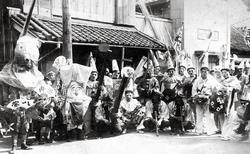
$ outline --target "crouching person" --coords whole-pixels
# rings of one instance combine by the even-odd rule
[[[183,133],[187,130],[194,129],[195,125],[194,124],[194,118],[191,107],[190,106],[186,101],[186,100],[179,96],[177,96],[176,98],[175,96],[175,101],[173,101],[168,104],[169,108],[170,118],[169,118],[171,130],[172,133],[182,134]]]
[[[126,90],[125,93],[125,99],[122,100],[120,104],[120,108],[119,111],[123,125],[123,133],[126,133],[127,129],[132,128],[136,128],[137,132],[139,133],[143,133],[142,129],[144,128],[142,122],[142,121],[144,117],[145,109],[140,103],[140,102],[135,99],[133,99],[133,91],[131,90]]]
[[[95,113],[96,128],[97,136],[101,138],[104,133],[110,132],[111,134],[115,132],[120,133],[121,131],[122,130],[115,126],[120,125],[119,126],[119,128],[121,127],[119,122],[117,125],[115,125],[114,124],[112,120],[115,118],[111,112],[111,107],[113,106],[113,102],[112,99],[107,91],[108,90],[104,87],[102,87],[101,98],[97,104],[96,106]]]
[[[111,104],[107,102],[102,101],[98,103],[95,111],[96,127],[97,135],[98,137],[102,137],[103,134],[107,132],[111,132],[111,125],[110,112],[109,110],[112,104]]]
[[[146,107],[146,116],[144,121],[143,124],[146,130],[153,131],[156,127],[157,126],[160,130],[164,131],[164,129],[170,126],[169,121],[169,110],[167,105],[162,100],[162,94],[158,91],[153,90],[151,93],[151,97],[152,99],[147,102],[145,107]]]

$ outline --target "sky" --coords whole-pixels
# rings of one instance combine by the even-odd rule
[[[227,0],[229,4],[229,10],[230,20],[231,24],[237,27],[246,26],[249,28],[250,28],[250,0]]]

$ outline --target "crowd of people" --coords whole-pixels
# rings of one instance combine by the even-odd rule
[[[189,130],[198,135],[207,135],[220,134],[223,140],[249,140],[250,122],[250,107],[249,103],[250,99],[250,81],[248,72],[249,68],[242,63],[237,68],[238,72],[228,65],[214,68],[214,71],[209,70],[208,64],[201,65],[199,77],[196,72],[198,72],[191,63],[180,63],[177,68],[171,63],[168,64],[166,72],[161,72],[161,68],[149,59],[146,60],[146,65],[142,65],[141,70],[141,75],[131,67],[126,67],[120,71],[118,67],[113,67],[111,72],[107,68],[105,73],[97,71],[93,59],[90,59],[90,67],[86,67],[78,64],[73,64],[60,55],[52,65],[56,68],[57,72],[50,72],[43,77],[34,64],[38,60],[38,56],[34,53],[34,48],[38,51],[36,45],[29,51],[22,47],[25,43],[30,42],[29,38],[20,39],[15,50],[16,54],[15,59],[4,67],[0,74],[2,83],[8,90],[8,98],[4,105],[0,106],[1,120],[1,126],[11,132],[13,141],[12,148],[13,153],[17,146],[18,134],[21,140],[21,149],[29,149],[26,142],[29,138],[29,134],[35,134],[35,139],[39,144],[50,143],[56,140],[79,140],[94,137],[102,137],[109,133],[114,135],[123,134],[134,130],[139,133],[150,132],[155,132],[157,135],[162,132],[168,132],[172,134],[183,134]],[[31,46],[35,44],[27,43]],[[125,85],[123,89],[121,85]]]

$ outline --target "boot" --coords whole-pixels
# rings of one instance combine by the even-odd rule
[[[12,147],[10,153],[10,154],[14,154],[16,150],[17,146],[18,135],[17,134],[13,134],[15,135],[12,135]]]
[[[24,150],[28,150],[33,149],[29,147],[25,144],[23,142],[21,145],[21,149]]]
[[[11,149],[10,154],[14,154],[16,150],[17,147],[18,146],[13,144]]]
[[[25,135],[22,135],[21,138],[21,149],[26,150],[30,150],[31,148],[27,146],[26,141],[27,137],[26,133]]]

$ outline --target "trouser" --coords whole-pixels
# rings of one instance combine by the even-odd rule
[[[92,121],[94,121],[94,117],[92,120],[92,115],[93,117],[95,116],[91,114],[95,113],[93,111],[95,110],[93,109],[89,106],[84,116],[84,133],[85,135],[89,134],[92,130],[92,126],[90,125],[92,125]]]
[[[156,123],[155,119],[151,118],[144,120],[143,124],[146,129],[150,130],[154,130],[156,127]],[[162,120],[161,125],[160,123],[159,129],[163,130],[165,128],[169,127],[170,125],[169,121],[165,120]]]
[[[209,107],[209,105],[208,104],[202,105],[198,105],[197,103],[196,108],[196,132],[200,134],[204,133],[211,134],[215,133],[216,129],[217,131],[214,121],[214,116],[211,112],[210,114]]]
[[[222,129],[223,124],[225,119],[224,113],[215,112],[214,114],[214,118],[215,124],[218,130],[221,131]]]
[[[188,98],[190,99],[187,99],[187,103],[190,105],[191,109],[194,114],[194,116],[195,120],[194,118],[195,122],[196,122],[196,107],[195,103],[194,103],[192,98]]]
[[[105,123],[103,120],[99,120],[96,124],[96,129],[98,138],[99,137],[103,136],[101,135],[109,131],[111,131],[111,129],[110,124]]]

